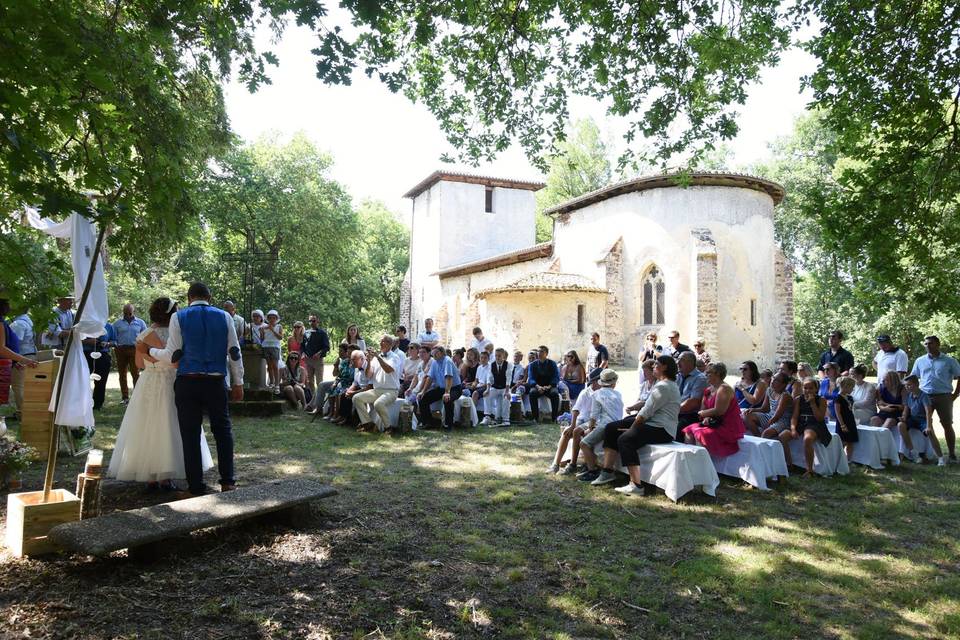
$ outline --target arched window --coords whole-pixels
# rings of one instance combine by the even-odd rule
[[[656,266],[652,266],[642,280],[642,293],[643,325],[664,325],[665,287],[662,276]]]

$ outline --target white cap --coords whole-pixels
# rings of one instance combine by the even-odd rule
[[[277,317],[279,320],[279,315],[277,311],[273,309],[272,309],[268,311],[266,315],[267,317],[272,315]]]

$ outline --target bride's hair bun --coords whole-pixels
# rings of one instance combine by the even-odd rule
[[[168,326],[170,318],[177,310],[177,302],[169,297],[159,297],[151,304],[149,312],[150,321],[160,326]]]

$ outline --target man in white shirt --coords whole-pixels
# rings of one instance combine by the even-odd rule
[[[877,341],[880,349],[875,356],[874,360],[874,364],[877,371],[877,378],[878,382],[882,382],[884,377],[888,371],[896,371],[902,380],[907,373],[908,367],[908,356],[903,350],[894,345],[889,335],[883,334],[877,337]]]
[[[553,464],[547,469],[547,473],[561,473],[561,475],[572,475],[576,473],[577,462],[580,451],[580,443],[585,431],[584,427],[577,423],[581,417],[588,417],[591,412],[594,393],[600,389],[599,382],[602,369],[594,368],[590,373],[587,380],[587,386],[580,394],[571,412],[572,420],[570,426],[562,431]],[[564,457],[571,438],[573,442],[571,461],[561,472],[560,464]]]
[[[355,394],[353,402],[360,420],[360,431],[377,431],[376,425],[372,422],[370,412],[372,408],[381,419],[381,430],[391,429],[389,409],[397,399],[400,389],[400,379],[403,366],[402,356],[393,350],[394,342],[393,336],[383,335],[380,341],[380,354],[371,349],[367,350],[365,375],[372,383],[372,389]]]
[[[433,321],[431,318],[427,318],[424,323],[425,330],[419,334],[418,339],[419,344],[430,349],[437,347],[442,337],[438,333],[433,331]]]

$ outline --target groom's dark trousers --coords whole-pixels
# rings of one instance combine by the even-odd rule
[[[203,375],[179,375],[175,382],[175,400],[183,446],[186,477],[190,493],[197,495],[204,493],[203,473],[200,442],[204,410],[210,418],[211,429],[215,438],[220,477],[219,484],[235,484],[233,460],[233,439],[228,403],[228,394],[223,377]]]

